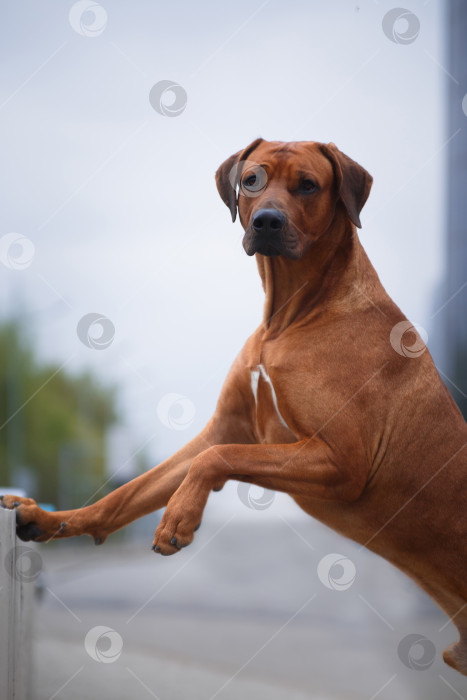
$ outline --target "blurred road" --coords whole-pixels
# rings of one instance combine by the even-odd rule
[[[450,700],[467,696],[467,681],[443,663],[440,652],[457,637],[453,625],[410,580],[379,558],[340,537],[309,518],[267,518],[255,511],[247,521],[234,517],[223,522],[206,517],[193,545],[173,557],[161,558],[150,551],[154,521],[148,520],[147,539],[116,541],[115,537],[101,547],[95,547],[90,540],[75,547],[65,542],[42,546],[44,595],[37,607],[35,626],[34,700],[67,700],[98,699],[221,700],[306,700]],[[357,573],[354,581],[336,591],[325,586],[317,574],[317,563],[327,554],[336,552],[352,560]],[[86,634],[97,625],[114,629],[124,645],[120,656],[112,663],[98,663],[85,648]],[[426,636],[434,644],[436,655],[423,671],[412,668],[424,651],[418,646],[403,663],[397,649],[402,639],[413,632]],[[102,638],[97,645],[105,659],[109,639]],[[343,569],[332,575],[339,586]]]

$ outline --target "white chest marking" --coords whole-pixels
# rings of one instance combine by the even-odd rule
[[[255,400],[255,404],[257,404],[257,394],[260,374],[263,379],[269,385],[271,393],[273,404],[278,417],[283,426],[290,430],[290,429],[280,412],[278,407],[276,394],[274,387],[270,378],[262,364],[259,364],[257,369],[251,370],[251,386],[253,395]]]

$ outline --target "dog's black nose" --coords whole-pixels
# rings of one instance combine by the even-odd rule
[[[252,220],[252,225],[255,232],[267,234],[276,233],[280,232],[284,226],[286,219],[284,215],[278,210],[271,208],[264,208],[255,213]]]

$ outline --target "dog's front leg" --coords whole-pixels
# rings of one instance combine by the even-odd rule
[[[109,534],[125,526],[135,520],[166,505],[172,495],[180,485],[187,474],[191,463],[196,456],[214,443],[238,439],[243,441],[248,439],[248,430],[239,422],[237,417],[226,413],[222,413],[211,419],[203,431],[174,455],[156,467],[118,488],[94,503],[75,510],[50,512],[41,509],[33,499],[6,495],[0,498],[0,504],[5,508],[16,510],[17,520],[17,534],[23,540],[47,541],[53,539],[76,536],[87,534],[94,538],[97,545],[103,543]]]
[[[315,437],[302,440],[296,443],[279,445],[255,444],[217,445],[206,450],[195,458],[185,478],[170,500],[156,532],[153,545],[154,551],[165,555],[174,553],[191,542],[199,523],[210,492],[230,479],[252,483],[270,489],[286,492],[293,496],[348,501],[356,499],[363,490],[367,475],[363,468],[343,467],[327,444]]]
[[[46,512],[32,499],[6,495],[0,499],[0,505],[9,509],[17,509],[17,535],[24,540],[46,541],[53,539],[87,534],[93,537],[97,544],[104,542],[108,535],[141,517],[165,506],[184,480],[194,459],[213,445],[251,442],[255,440],[251,424],[251,390],[249,384],[249,375],[243,371],[243,364],[237,359],[226,378],[214,415],[203,430],[177,453],[154,468],[120,487],[94,503],[70,511]]]

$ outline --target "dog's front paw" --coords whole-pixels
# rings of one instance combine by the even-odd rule
[[[175,504],[169,503],[159,525],[156,530],[152,548],[154,551],[163,555],[170,555],[189,545],[193,541],[195,531],[199,528],[201,515],[196,516],[194,511],[187,511]]]
[[[194,460],[185,479],[170,499],[160,523],[156,531],[153,543],[153,550],[163,555],[170,555],[189,545],[194,540],[194,533],[198,528],[201,522],[203,511],[212,488],[217,485],[205,463],[198,458]]]
[[[57,523],[52,514],[40,508],[34,500],[30,498],[25,498],[12,495],[0,496],[0,504],[4,509],[16,510],[16,532],[18,537],[24,541],[35,541],[42,542],[57,537],[62,537],[66,524],[61,522]]]

